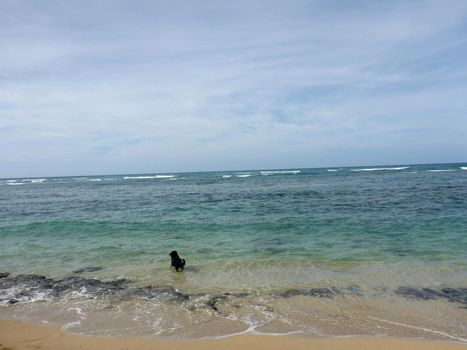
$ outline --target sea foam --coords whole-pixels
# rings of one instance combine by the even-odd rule
[[[403,167],[390,167],[372,168],[365,168],[357,169],[353,169],[351,170],[355,172],[366,171],[393,171],[404,170],[410,168],[407,166]]]
[[[283,174],[297,174],[301,172],[301,170],[276,170],[272,171],[260,171],[260,174],[263,175],[268,176],[266,175]]]
[[[174,175],[152,175],[150,176],[125,176],[124,179],[158,179],[173,178],[176,176]]]
[[[47,180],[42,178],[40,179],[31,179],[30,182],[33,183],[41,183],[46,181]]]

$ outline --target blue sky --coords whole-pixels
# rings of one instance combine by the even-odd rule
[[[40,1],[0,0],[0,177],[190,171],[444,162],[467,161],[467,1],[106,1]]]

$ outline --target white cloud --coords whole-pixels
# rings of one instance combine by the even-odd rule
[[[304,2],[178,2],[174,4],[162,2],[64,2],[5,1],[0,4],[0,145],[5,150],[0,157],[0,162],[6,165],[0,176],[189,170],[231,168],[339,165],[345,163],[448,161],[462,160],[466,148],[466,118],[467,64],[463,59],[467,53],[465,38],[467,4],[461,0],[442,3],[437,1],[376,3],[364,1],[348,3],[326,1]],[[436,145],[438,151],[431,159],[425,154]],[[386,158],[377,161],[376,149]],[[407,157],[407,146],[411,149],[411,158]]]

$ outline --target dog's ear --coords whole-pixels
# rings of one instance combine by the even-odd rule
[[[173,251],[168,255],[172,257],[173,257],[178,255],[177,251]]]

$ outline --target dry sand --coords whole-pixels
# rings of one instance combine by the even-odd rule
[[[0,320],[0,350],[27,349],[74,350],[82,349],[111,350],[136,349],[140,350],[153,349],[176,350],[225,350],[229,349],[236,350],[240,349],[244,350],[253,349],[258,350],[265,349],[269,350],[290,349],[298,350],[305,349],[336,350],[363,350],[367,349],[388,350],[442,350],[467,349],[467,344],[461,344],[392,338],[304,338],[288,336],[237,336],[215,340],[196,340],[166,341],[143,338],[115,337],[111,338],[80,336],[70,335],[62,332],[57,328],[27,324],[17,321]]]

